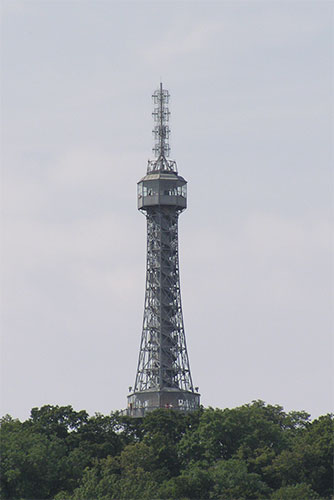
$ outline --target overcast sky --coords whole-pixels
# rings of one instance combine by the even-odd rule
[[[333,351],[331,341],[332,304],[331,299],[331,220],[333,203],[331,107],[333,103],[333,2],[317,1],[169,2],[2,0],[2,257],[2,412],[25,420],[32,407],[46,404],[73,405],[74,409],[105,413],[125,407],[128,389],[134,382],[140,343],[145,288],[146,221],[136,208],[136,183],[145,173],[152,146],[152,94],[161,80],[171,93],[171,157],[177,161],[179,173],[188,180],[188,209],[180,218],[179,232],[182,300],[189,356],[194,384],[200,387],[203,406],[232,407],[260,399],[288,410],[306,410],[315,417],[333,410]]]

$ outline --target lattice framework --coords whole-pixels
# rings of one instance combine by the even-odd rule
[[[193,391],[193,385],[190,370],[185,337],[181,301],[179,270],[178,241],[178,220],[179,212],[173,207],[152,207],[147,212],[147,268],[145,302],[142,337],[134,391],[141,391],[155,388],[172,387],[187,391]]]

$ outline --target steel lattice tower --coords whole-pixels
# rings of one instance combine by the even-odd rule
[[[181,411],[191,411],[199,408],[200,400],[198,388],[194,389],[191,375],[186,343],[181,302],[179,270],[178,239],[178,217],[186,208],[186,180],[177,174],[176,162],[169,159],[170,150],[169,141],[169,92],[161,85],[153,94],[154,108],[153,115],[155,123],[153,131],[155,142],[153,150],[156,159],[148,161],[147,175],[138,182],[138,209],[146,215],[147,223],[147,261],[145,302],[142,334],[136,378],[134,388],[130,387],[127,414],[134,417],[140,417],[157,408],[171,408]]]

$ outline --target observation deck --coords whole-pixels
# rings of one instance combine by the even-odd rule
[[[180,212],[186,209],[187,205],[187,181],[176,173],[171,171],[167,172],[160,172],[156,171],[148,174],[138,182],[138,210],[146,210],[150,207],[157,206],[171,206]]]

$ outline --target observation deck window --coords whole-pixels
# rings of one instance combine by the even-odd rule
[[[161,195],[170,196],[177,196],[178,194],[177,188],[175,187],[173,187],[169,189],[165,189],[160,192]]]
[[[157,190],[153,187],[148,187],[144,185],[140,188],[138,190],[138,195],[139,197],[143,196],[143,197],[156,195],[158,194]]]
[[[187,194],[187,186],[185,185],[181,186],[178,186],[177,191],[178,196],[182,196],[182,197],[186,198]]]
[[[157,183],[150,183],[148,186],[143,183],[138,184],[137,193],[139,199],[143,197],[160,195],[165,196],[180,196],[186,199],[187,193],[187,188],[186,184],[181,186],[161,186]]]

